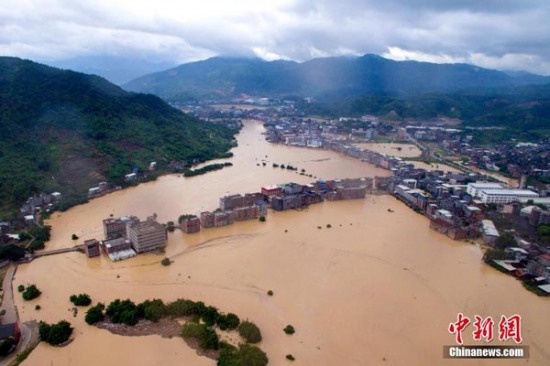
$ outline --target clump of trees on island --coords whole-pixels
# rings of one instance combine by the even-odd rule
[[[75,295],[71,295],[70,297],[70,301],[76,306],[86,306],[90,305],[92,301],[89,295],[84,293],[83,294]]]
[[[41,295],[41,291],[34,284],[28,285],[27,288],[22,291],[22,296],[25,301],[29,301],[34,299],[40,296]]]
[[[186,177],[191,177],[204,174],[209,172],[212,171],[223,169],[224,167],[228,167],[234,165],[230,162],[227,162],[223,163],[217,163],[206,165],[203,167],[195,169],[185,169],[183,172],[183,176]]]
[[[216,308],[203,303],[185,299],[178,299],[172,302],[166,303],[159,299],[147,300],[141,303],[137,304],[128,299],[124,300],[116,299],[107,306],[99,303],[88,310],[84,320],[91,325],[106,319],[112,323],[134,326],[141,320],[156,322],[166,317],[177,318],[186,318],[190,319],[182,326],[181,334],[184,339],[196,341],[199,348],[205,350],[218,351],[218,365],[233,366],[255,365],[262,366],[267,364],[268,358],[262,350],[249,344],[260,342],[262,338],[260,330],[255,324],[249,321],[241,322],[238,316],[232,313],[223,314]],[[239,334],[247,342],[236,347],[226,342],[220,340],[216,329],[223,331],[238,329]]]
[[[39,335],[41,340],[46,342],[52,345],[59,345],[68,341],[73,331],[70,323],[64,320],[52,325],[44,322],[39,322]]]

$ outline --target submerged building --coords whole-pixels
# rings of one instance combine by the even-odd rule
[[[182,220],[182,221],[180,225],[182,231],[188,234],[193,233],[199,232],[200,230],[201,224],[200,220],[197,216],[191,215]]]
[[[142,253],[164,248],[166,245],[167,237],[166,228],[161,224],[156,221],[156,214],[147,218],[147,220],[143,221],[136,220],[128,222],[127,227],[127,236],[131,243],[133,249],[138,253]]]
[[[110,218],[103,220],[103,226],[104,230],[105,240],[109,240],[123,237],[126,238],[127,234],[126,228],[128,223],[134,221],[139,220],[134,216],[127,217],[115,218]]]

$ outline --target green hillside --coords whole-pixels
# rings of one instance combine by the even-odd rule
[[[202,161],[225,156],[233,142],[234,131],[192,118],[171,107],[156,96],[127,92],[99,77],[57,69],[15,58],[0,57],[0,217],[10,214],[31,194],[43,191],[61,191],[67,200],[78,200],[86,193],[88,188],[100,181],[122,182],[123,176],[135,168],[145,169],[151,161],[157,161],[160,169],[165,169],[171,160]]]
[[[202,61],[184,64],[172,69],[140,77],[124,85],[126,89],[134,91],[152,93],[170,101],[183,101],[187,99],[222,98],[230,98],[245,94],[269,97],[310,96],[323,101],[333,101],[348,97],[357,97],[367,94],[378,96],[406,96],[430,93],[448,93],[466,89],[473,89],[549,83],[550,78],[525,73],[512,75],[499,71],[463,64],[439,64],[411,61],[394,61],[374,55],[365,55],[360,57],[333,57],[314,59],[301,63],[289,61],[266,61],[259,59],[217,57]]]

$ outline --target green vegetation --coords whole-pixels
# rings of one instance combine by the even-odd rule
[[[33,284],[31,284],[22,292],[22,296],[25,301],[29,301],[34,299],[40,296],[41,295],[41,291]]]
[[[200,348],[206,350],[217,350],[221,347],[218,365],[264,365],[268,362],[266,355],[259,348],[248,345],[241,345],[237,348],[224,342],[220,342],[218,335],[214,330],[215,325],[222,331],[238,329],[240,335],[249,343],[256,343],[262,340],[260,331],[256,325],[248,321],[241,323],[239,317],[234,313],[222,314],[214,307],[205,305],[203,302],[180,299],[165,304],[161,299],[147,300],[137,305],[129,300],[116,299],[109,304],[105,312],[112,323],[121,323],[132,326],[142,319],[156,322],[166,317],[180,318],[184,317],[192,319],[183,325],[181,333],[182,337],[195,340]],[[105,306],[101,303],[90,308],[86,314],[85,321],[91,325],[103,320]]]
[[[44,249],[45,245],[45,242],[49,241],[50,237],[51,227],[46,225],[44,226],[31,226],[21,233],[20,234],[20,240],[31,240],[30,244],[27,249],[31,252],[33,252],[36,250]]]
[[[41,311],[41,307],[38,303],[36,306],[35,304],[35,310],[39,311],[40,309]]]
[[[540,225],[538,226],[537,227],[537,232],[540,241],[546,243],[550,243],[550,225]]]
[[[166,225],[166,229],[170,232],[174,232],[175,228],[175,225],[173,221],[168,221]]]
[[[206,324],[201,324],[192,322],[188,322],[182,326],[182,337],[187,338],[192,338],[198,341],[199,347],[203,349],[208,349],[217,350],[219,347],[219,338],[216,332],[208,327]]]
[[[188,166],[216,158],[225,157],[232,146],[234,131],[222,126],[204,122],[184,114],[152,95],[130,93],[98,77],[49,67],[32,62],[3,56],[0,60],[0,176],[0,217],[7,219],[15,217],[17,210],[27,198],[40,192],[61,192],[63,197],[53,208],[63,210],[87,200],[87,190],[101,181],[108,181],[116,185],[126,186],[124,176],[136,168],[145,173],[151,161],[158,161],[158,174],[168,171],[170,161],[184,162]]]
[[[225,162],[227,163],[220,163],[210,164],[200,168],[192,170],[190,169],[185,169],[183,173],[184,177],[191,177],[208,173],[208,172],[222,169],[225,167],[232,166],[233,164],[229,162]]]
[[[161,260],[161,264],[164,266],[168,266],[172,263],[170,259],[166,257],[165,258]]]
[[[286,360],[287,359],[291,361],[295,361],[295,357],[291,354],[287,354],[286,356]]]
[[[41,340],[46,342],[52,345],[59,345],[67,341],[70,337],[73,331],[70,323],[63,320],[55,324],[50,325],[44,322],[39,322],[39,335]]]
[[[131,326],[136,325],[139,319],[138,308],[132,301],[128,299],[124,300],[116,299],[107,306],[106,313],[109,316],[112,323],[122,323]]]
[[[91,300],[90,296],[88,294],[82,293],[84,294],[75,295],[71,295],[70,297],[70,301],[76,306],[86,306],[90,305],[92,301]]]
[[[218,326],[221,330],[231,330],[235,329],[239,326],[240,322],[240,321],[239,317],[235,314],[231,313],[226,314],[228,315],[219,315],[216,320],[216,322]]]
[[[262,216],[259,216],[259,220],[260,222],[264,222],[266,221],[266,217],[264,215],[260,215]]]
[[[218,366],[264,366],[268,364],[268,359],[266,354],[259,348],[248,344],[241,344],[238,348],[222,341],[220,347],[220,352],[217,363]]]
[[[295,330],[293,326],[291,325],[287,325],[283,330],[286,334],[291,335],[295,333]]]
[[[9,245],[1,246],[0,249],[0,259],[13,261],[17,261],[25,256],[25,249],[16,245],[12,244],[7,244]]]
[[[267,296],[273,296],[274,294],[275,293],[271,290],[268,290],[267,294],[269,295]]]
[[[495,260],[501,260],[505,259],[509,256],[508,255],[504,250],[500,249],[487,249],[483,257],[484,262],[488,264],[492,264],[494,259]]]
[[[220,313],[215,307],[207,306],[202,302],[196,302],[184,299],[178,299],[172,302],[166,304],[160,299],[147,300],[137,305],[129,300],[124,300],[116,299],[107,306],[106,315],[110,316],[110,321],[114,323],[123,323],[127,325],[133,326],[141,319],[145,319],[151,321],[156,322],[165,317],[191,317],[197,321],[201,320],[208,326],[212,326],[216,325],[222,330],[228,330],[235,329],[240,325],[240,320],[237,315],[230,313],[225,315]],[[100,304],[96,307],[92,307],[87,314],[86,320],[88,323],[88,315],[91,324],[103,319],[103,312],[104,306]]]
[[[80,238],[75,234],[73,233],[71,237],[71,240],[77,240]]]
[[[86,323],[90,325],[91,325],[104,320],[104,316],[103,311],[105,307],[102,303],[98,303],[98,304],[89,308],[86,314],[85,319]]]
[[[244,338],[247,343],[257,343],[261,341],[262,340],[262,336],[259,328],[253,323],[249,321],[245,321],[240,324],[240,325],[238,329],[240,336]]]
[[[24,291],[25,290],[25,286],[21,284],[19,286],[18,284],[17,290],[18,288],[18,292],[20,292],[20,293]]]
[[[508,247],[516,246],[517,244],[513,235],[509,233],[504,233],[497,238],[495,242],[495,248],[503,250],[504,249]]]

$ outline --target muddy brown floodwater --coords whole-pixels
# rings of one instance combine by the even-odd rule
[[[427,220],[390,196],[369,196],[363,200],[321,203],[303,211],[270,212],[265,223],[250,221],[187,236],[179,231],[170,234],[165,254],[175,262],[166,268],[159,263],[165,255],[149,254],[113,264],[105,257],[89,259],[77,252],[41,258],[18,268],[14,285],[35,283],[43,292],[39,298],[26,304],[17,293],[16,301],[22,321],[33,319],[55,322],[65,318],[75,326],[75,339],[68,347],[56,348],[40,343],[23,365],[214,365],[215,361],[199,356],[178,337],[167,339],[159,336],[123,337],[85,324],[83,309],[73,318],[69,298],[71,294],[86,292],[96,301],[107,303],[116,298],[130,298],[138,302],[148,298],[161,298],[168,301],[182,297],[206,302],[225,312],[233,312],[258,324],[264,336],[260,346],[267,353],[271,365],[288,365],[285,355],[293,354],[299,365],[437,365],[462,363],[442,358],[442,346],[454,344],[454,337],[446,330],[459,311],[472,318],[477,314],[498,319],[503,315],[521,314],[524,344],[530,347],[530,360],[469,360],[467,365],[550,365],[550,333],[549,300],[539,298],[523,289],[520,283],[482,264],[480,249],[474,245],[453,241],[429,229]],[[71,234],[76,233],[81,239],[102,238],[101,220],[109,216],[136,215],[143,218],[155,211],[161,222],[176,220],[180,214],[215,208],[221,195],[257,191],[261,185],[293,181],[308,182],[312,179],[270,166],[272,162],[293,165],[321,178],[336,178],[387,175],[386,171],[331,152],[270,145],[263,139],[261,123],[248,121],[239,135],[239,147],[234,149],[233,167],[187,179],[174,175],[111,194],[51,217],[52,239],[46,246],[51,249],[72,246]],[[289,337],[281,329],[291,323],[297,332]],[[466,343],[474,343],[470,334],[464,333]],[[269,161],[266,167],[260,166],[263,159]],[[36,304],[41,304],[41,311],[34,310]],[[490,344],[502,345],[498,339]],[[266,295],[272,289],[274,296]]]

